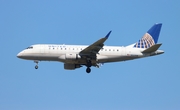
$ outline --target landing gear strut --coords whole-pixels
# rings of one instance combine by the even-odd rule
[[[91,60],[87,60],[87,67],[91,67],[92,65]]]
[[[87,67],[86,72],[89,73],[91,72],[91,68],[90,68],[92,65],[91,60],[87,60],[87,66],[86,64]]]
[[[38,69],[38,61],[34,61],[36,64],[35,69]]]

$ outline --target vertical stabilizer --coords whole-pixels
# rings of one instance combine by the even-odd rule
[[[154,25],[146,32],[148,33],[144,33],[146,34],[134,45],[134,48],[148,48],[156,44],[157,44],[161,28],[162,24],[163,23],[158,23]]]

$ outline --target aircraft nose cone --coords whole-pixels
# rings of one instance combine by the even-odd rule
[[[17,57],[20,58],[22,57],[22,53],[21,52],[17,54]]]

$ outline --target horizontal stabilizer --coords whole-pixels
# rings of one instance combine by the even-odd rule
[[[147,53],[156,52],[154,51],[158,50],[158,48],[163,44],[156,44],[148,48],[141,52],[143,53]]]

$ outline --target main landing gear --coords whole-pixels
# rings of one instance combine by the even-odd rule
[[[91,72],[91,68],[89,67],[87,67],[86,72],[89,73]]]
[[[89,73],[91,72],[91,68],[90,68],[92,65],[91,60],[87,60],[87,66],[86,64],[87,67],[86,72]]]
[[[36,64],[35,69],[38,69],[38,61],[34,61]]]

